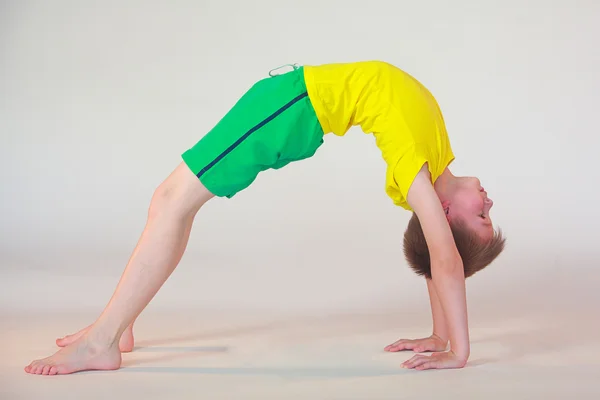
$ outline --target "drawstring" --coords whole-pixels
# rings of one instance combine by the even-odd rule
[[[292,67],[294,71],[298,69],[299,67],[297,63],[293,64],[286,64],[271,70],[270,72],[269,70],[269,75],[272,77],[279,75],[281,74],[273,74],[273,72],[286,67]]]

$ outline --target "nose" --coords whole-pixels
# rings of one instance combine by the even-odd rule
[[[486,197],[484,201],[488,209],[490,209],[493,205],[494,204],[493,200],[487,197]]]

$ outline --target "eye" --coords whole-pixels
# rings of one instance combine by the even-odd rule
[[[485,219],[486,218],[484,214],[485,213],[481,213],[479,216],[480,218]]]

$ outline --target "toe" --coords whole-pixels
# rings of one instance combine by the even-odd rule
[[[35,374],[35,364],[33,361],[31,364],[26,367],[26,371],[31,374]]]
[[[71,335],[66,335],[68,336],[65,336],[56,340],[56,344],[61,347],[65,346],[65,343],[69,340],[70,336]]]
[[[41,360],[38,365],[36,371],[37,374],[42,375],[43,373],[44,367],[46,366],[46,362],[45,360]]]
[[[66,374],[68,373],[66,368],[63,366],[55,366],[55,374],[58,375]]]
[[[49,371],[51,367],[50,365],[44,365],[44,368],[43,366],[41,374],[44,375],[48,375]]]
[[[49,375],[56,375],[58,371],[56,366],[52,366],[49,371]]]
[[[36,374],[38,373],[37,371],[39,366],[37,362],[34,362],[31,367],[31,370],[30,370],[32,374]]]
[[[33,374],[35,374],[36,364],[36,362],[34,361],[28,366],[27,367],[28,373]]]

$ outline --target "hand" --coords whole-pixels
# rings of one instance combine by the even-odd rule
[[[425,352],[440,352],[446,350],[447,342],[444,341],[438,336],[434,334],[429,337],[425,338],[412,340],[408,339],[401,339],[390,345],[386,346],[384,350],[390,352],[396,352],[404,350],[411,350],[418,353]]]
[[[462,368],[467,364],[467,359],[463,357],[459,357],[451,351],[446,352],[433,353],[429,356],[420,354],[415,355],[410,359],[401,364],[402,368],[421,370],[434,369],[443,369]]]

